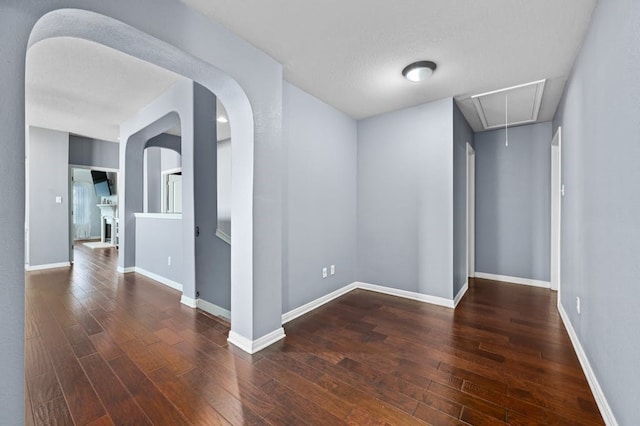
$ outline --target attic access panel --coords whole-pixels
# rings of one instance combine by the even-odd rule
[[[472,96],[471,98],[474,105],[485,130],[504,127],[507,116],[509,126],[529,123],[537,121],[546,79],[524,84],[494,91]],[[508,115],[505,114],[505,96],[508,100]]]

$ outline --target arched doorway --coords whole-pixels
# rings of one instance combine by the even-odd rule
[[[285,336],[281,327],[281,306],[280,293],[280,260],[281,252],[279,203],[256,194],[254,138],[256,134],[252,108],[246,93],[235,80],[221,70],[147,34],[116,20],[93,12],[71,9],[63,9],[48,13],[40,19],[33,29],[29,41],[29,46],[51,37],[78,37],[109,47],[177,73],[201,85],[216,95],[226,106],[234,139],[232,158],[232,231],[234,236],[231,251],[231,330],[229,340],[247,352],[254,352]],[[185,257],[195,257],[194,244],[196,224],[193,210],[194,158],[193,146],[186,143],[183,147],[183,216]],[[192,306],[195,299],[195,268],[186,267],[183,300]],[[126,244],[130,218],[121,219],[121,228],[126,236],[121,241],[120,267],[125,272],[131,259]],[[277,262],[269,264],[255,261],[257,240],[264,240],[259,249],[268,249],[268,255],[275,255]],[[255,301],[260,299],[260,293],[269,294],[272,301],[256,315]],[[280,198],[280,184],[269,187],[276,198]],[[257,208],[270,213],[255,220]],[[121,153],[121,165],[125,160],[128,152],[125,148]],[[255,224],[260,222],[261,236],[255,233]],[[260,199],[264,204],[255,205],[253,199]],[[127,185],[126,171],[121,180]],[[265,275],[257,273],[259,268],[264,268]],[[256,286],[257,281],[272,285]],[[271,173],[278,179],[278,173]]]

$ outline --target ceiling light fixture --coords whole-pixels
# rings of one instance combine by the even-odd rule
[[[438,66],[432,61],[418,61],[407,66],[403,69],[402,73],[405,78],[410,81],[415,82],[420,82],[425,80],[431,76]]]
[[[219,116],[217,119],[218,122],[221,123],[227,123],[228,121],[228,119],[227,118],[223,116]]]

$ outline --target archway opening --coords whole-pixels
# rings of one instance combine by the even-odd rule
[[[253,300],[246,298],[253,293],[253,177],[253,119],[248,99],[237,83],[230,77],[211,65],[204,63],[169,45],[117,21],[91,12],[76,10],[60,10],[45,15],[33,29],[29,43],[30,48],[42,41],[57,37],[71,36],[99,43],[126,54],[165,68],[197,83],[216,95],[224,102],[234,135],[232,162],[232,184],[234,189],[231,203],[233,215],[232,225],[234,229],[234,243],[230,248],[230,272],[232,324],[232,334],[246,341],[254,340]],[[194,167],[195,159],[193,146],[183,146],[182,152],[183,206],[193,205]],[[183,228],[185,232],[183,247],[186,257],[195,258],[195,236],[193,232],[196,228],[194,209],[186,207],[183,211]],[[129,267],[126,254],[127,241],[134,240],[126,237],[126,230],[132,219],[125,209],[125,217],[120,217],[120,242],[121,248],[119,264],[120,270],[126,272]],[[191,305],[197,296],[195,269],[187,266],[184,280],[183,301]],[[121,194],[120,203],[122,208],[133,200]],[[127,149],[120,149],[120,164],[124,164]],[[125,188],[128,180],[125,172],[120,181]],[[253,348],[240,345],[244,349],[253,352]],[[105,34],[118,35],[105,38]]]

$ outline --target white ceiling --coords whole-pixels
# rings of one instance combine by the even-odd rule
[[[454,96],[475,131],[483,129],[469,96],[547,78],[539,121],[552,120],[567,77],[580,46],[596,0],[347,0],[271,0],[181,0],[185,3],[225,26],[282,63],[286,80],[357,119],[447,97]],[[411,83],[403,79],[401,71],[406,65],[417,60],[434,60],[439,66],[431,79],[423,83]]]
[[[183,77],[162,68],[99,44],[76,38],[62,37],[41,41],[28,49],[26,71],[26,111],[28,124],[114,142],[118,141],[120,124],[130,118]],[[229,124],[218,124],[218,140],[229,139]],[[218,102],[218,114],[226,115],[222,104]],[[169,132],[179,135],[179,127]]]
[[[484,129],[471,100],[472,95],[547,78],[538,121],[547,121],[553,118],[567,77],[579,48],[596,0],[401,0],[391,1],[372,0],[274,1],[252,0],[181,0],[225,26],[283,63],[285,79],[356,119],[453,96],[476,132]],[[29,124],[117,142],[120,125],[182,77],[156,66],[95,43],[73,38],[57,38],[42,41],[29,49],[27,57],[27,119]],[[438,68],[430,80],[422,83],[411,83],[402,78],[401,71],[408,63],[423,59],[436,61]],[[229,138],[229,126],[219,125],[219,140]]]

